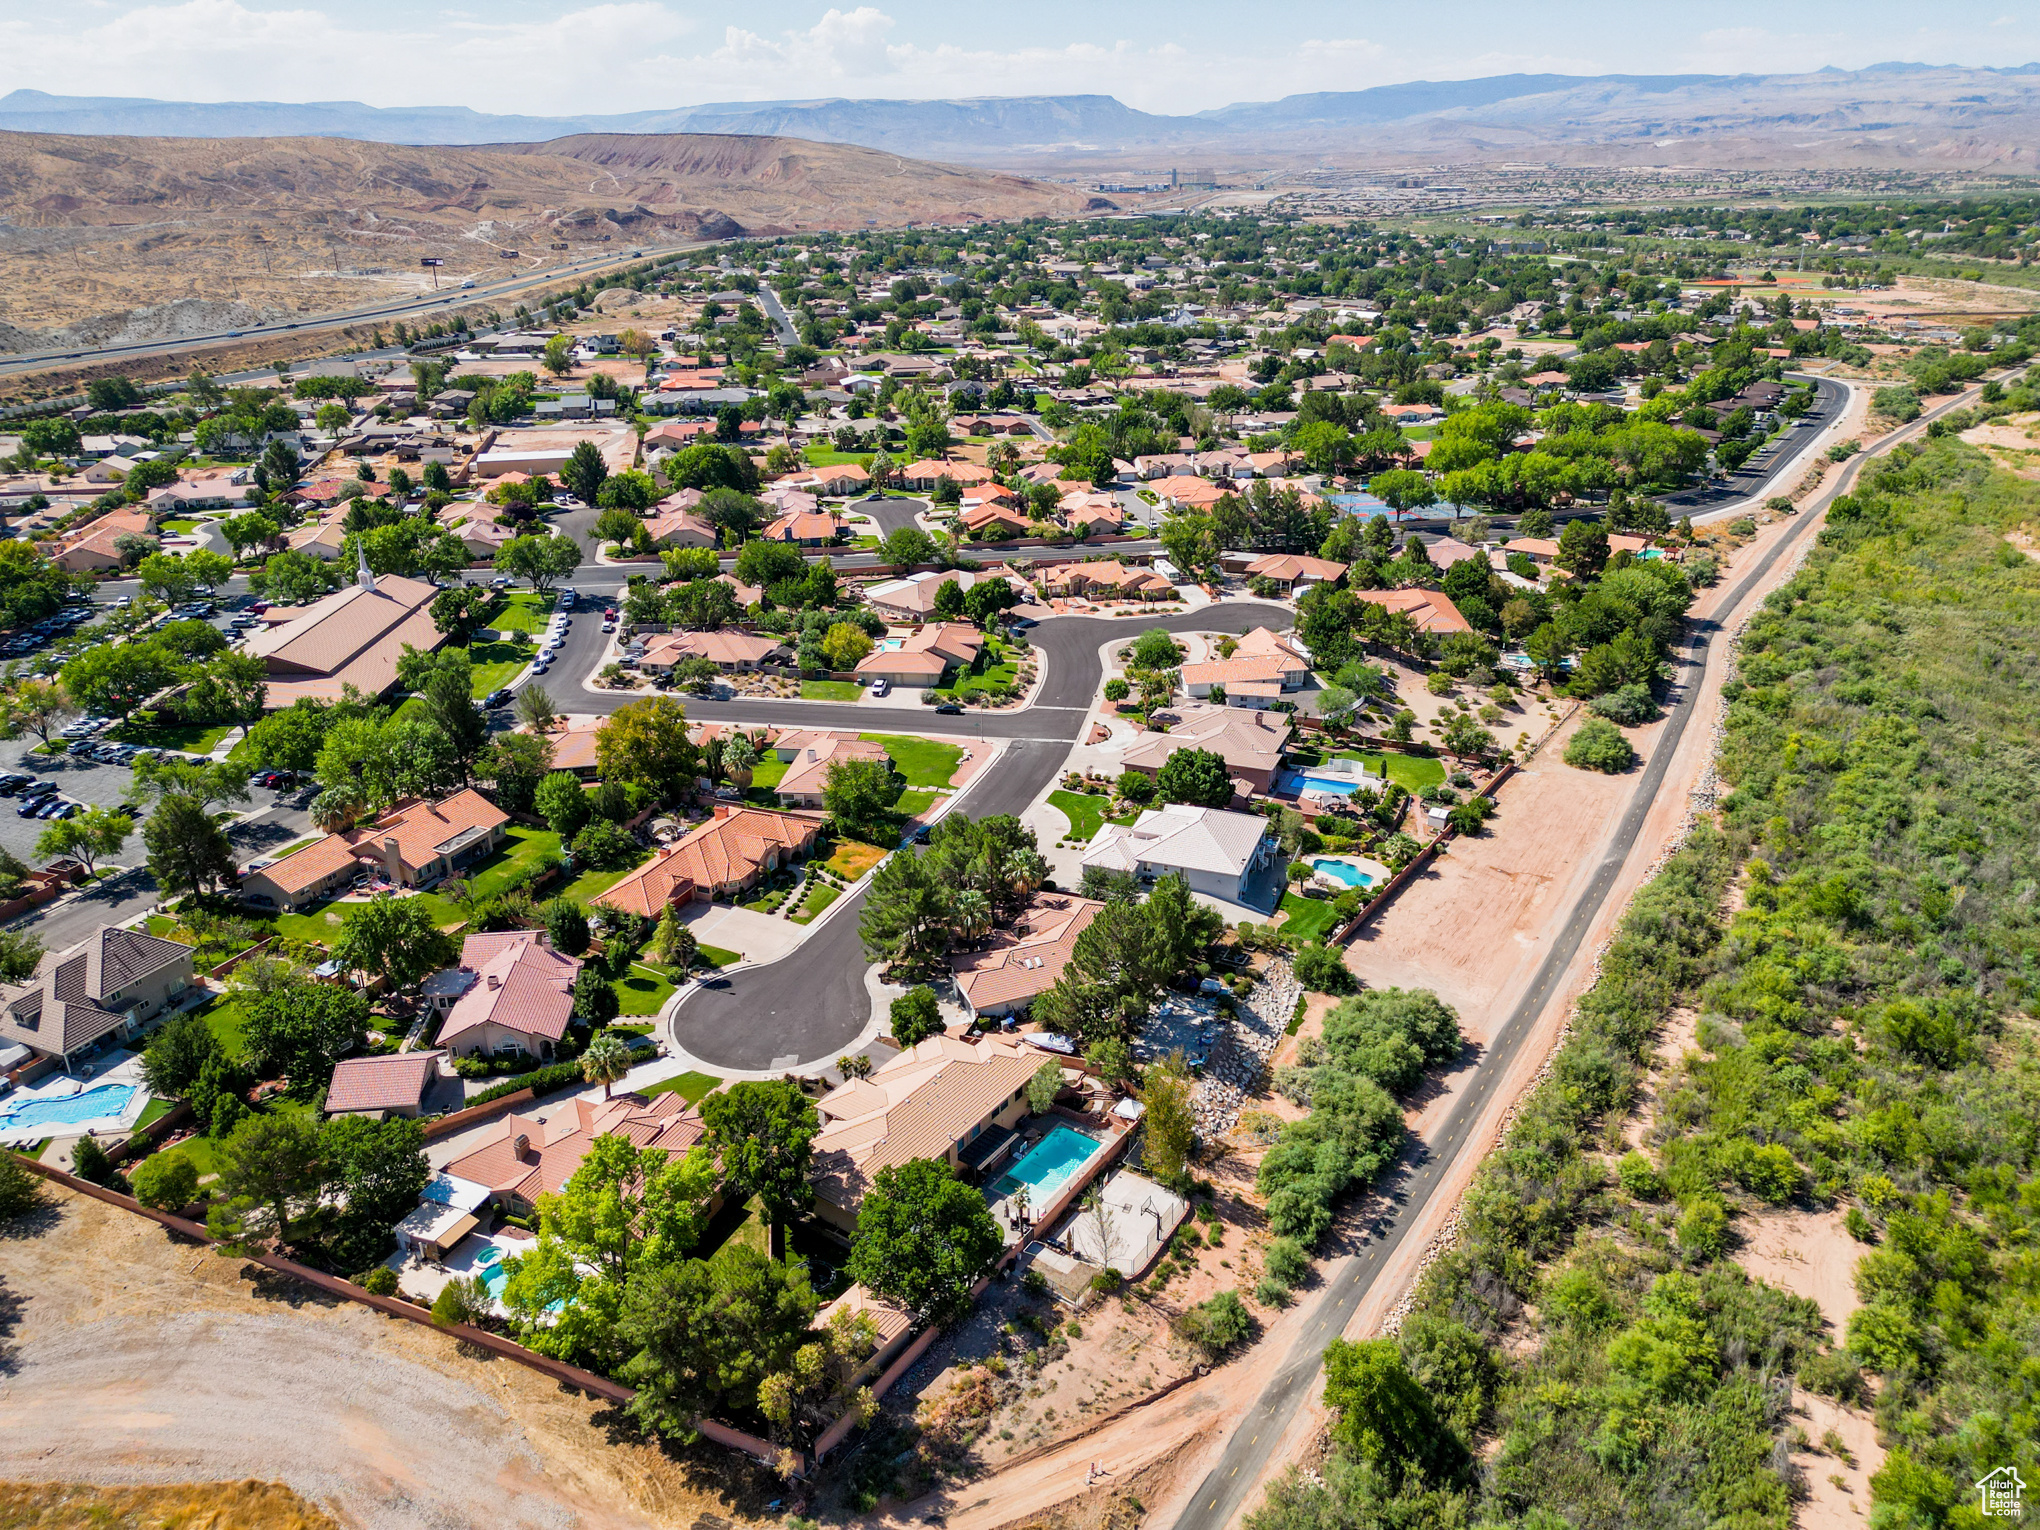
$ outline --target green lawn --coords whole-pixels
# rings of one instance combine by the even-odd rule
[[[964,701],[999,686],[1017,687],[1017,666],[1011,663],[999,663],[989,667],[981,673],[968,673],[959,671],[950,683],[937,688],[937,694],[945,698]]]
[[[510,593],[502,606],[494,612],[484,625],[493,630],[512,630],[535,633],[546,625],[552,610],[554,598],[550,593],[542,597],[527,590]]]
[[[937,799],[937,794],[931,791],[909,789],[901,793],[894,806],[894,811],[903,817],[921,817],[927,814]]]
[[[276,853],[276,858],[280,859],[312,845],[320,842],[318,837],[313,837],[294,842]]]
[[[235,725],[226,723],[204,726],[177,723],[151,726],[145,726],[131,719],[107,733],[109,739],[138,746],[185,751],[198,754],[209,754]]]
[[[616,984],[622,1014],[628,1016],[648,1016],[657,1014],[675,990],[675,985],[654,967],[634,963],[630,974]]]
[[[853,702],[858,700],[862,693],[862,687],[855,682],[805,679],[801,681],[801,699],[843,702]]]
[[[544,854],[560,854],[559,836],[548,830],[514,826],[506,831],[506,846],[468,873],[470,884],[480,896],[491,896],[506,890],[513,872]],[[277,933],[284,937],[327,945],[339,934],[351,905],[332,900],[299,914],[279,915],[276,920]],[[467,921],[467,912],[449,900],[429,893],[417,895],[425,899],[435,925],[444,929]],[[621,873],[591,873],[589,877],[603,879],[587,896],[605,889]]]
[[[561,890],[553,894],[585,906],[644,861],[640,859],[629,866],[612,870],[591,870],[583,873]]]
[[[505,641],[490,641],[471,644],[469,652],[472,665],[471,696],[479,700],[507,683],[529,663],[533,650]]]
[[[1282,933],[1299,944],[1320,939],[1338,922],[1330,899],[1311,899],[1286,891],[1279,907],[1286,917],[1281,927]]]
[[[514,873],[543,856],[561,854],[560,836],[549,830],[517,826],[506,829],[506,846],[468,875],[470,884],[479,896],[491,896],[505,889]]]
[[[217,1173],[217,1165],[213,1150],[213,1140],[201,1133],[167,1152],[171,1155],[188,1159],[197,1171],[199,1178],[203,1180]]]
[[[1392,752],[1378,753],[1345,750],[1336,752],[1338,757],[1363,760],[1373,772],[1385,772],[1389,780],[1401,785],[1413,793],[1419,793],[1425,788],[1440,784],[1445,780],[1446,772],[1444,765],[1439,759]]]
[[[697,948],[701,960],[711,966],[718,968],[734,965],[743,960],[743,953],[702,943]]]
[[[1110,797],[1057,790],[1049,795],[1048,802],[1069,818],[1072,826],[1070,837],[1087,842],[1097,834],[1106,820],[1106,809],[1110,802]],[[1134,822],[1133,816],[1110,820],[1122,824]]]
[[[245,1055],[246,1049],[244,1029],[247,1016],[240,1000],[220,997],[198,1012],[228,1057],[238,1059]]]
[[[696,1071],[690,1071],[646,1086],[637,1092],[650,1096],[670,1092],[680,1094],[690,1105],[695,1104],[708,1093],[713,1091],[721,1081],[714,1076]]]
[[[841,890],[832,884],[817,880],[812,886],[799,912],[790,916],[791,922],[803,925],[808,924],[830,906],[841,894]]]
[[[868,467],[874,453],[868,452],[845,452],[829,447],[810,445],[804,449],[804,458],[811,466],[820,467],[849,464]]]
[[[198,522],[188,519],[170,519],[159,523],[161,530],[175,534],[190,534],[196,530]]]
[[[751,790],[770,792],[776,789],[789,769],[791,762],[779,759],[776,754],[769,752],[752,767]]]
[[[962,757],[962,747],[908,736],[866,733],[861,738],[884,746],[909,787],[931,788],[948,786]]]
[[[135,1125],[138,1130],[149,1126],[176,1107],[176,1101],[157,1095],[148,1105],[137,1119]]]

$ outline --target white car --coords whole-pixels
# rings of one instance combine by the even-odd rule
[[[873,682],[870,688],[870,695],[874,697],[883,697],[889,694],[890,688],[890,682],[882,677]]]
[[[613,634],[617,629],[617,624],[613,621],[606,621],[601,626],[600,631],[605,634]]]

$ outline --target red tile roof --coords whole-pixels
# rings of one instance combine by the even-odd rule
[[[460,966],[475,973],[478,981],[455,1004],[442,1025],[438,1040],[443,1046],[472,1030],[492,1024],[535,1040],[556,1041],[565,1034],[572,1013],[572,987],[583,963],[551,949],[546,935],[541,931],[518,930],[469,935],[463,943]]]
[[[417,1108],[439,1074],[440,1050],[341,1059],[335,1066],[324,1107],[329,1114]]]

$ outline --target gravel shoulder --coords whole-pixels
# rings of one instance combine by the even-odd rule
[[[608,1407],[569,1394],[536,1373],[497,1359],[467,1359],[451,1340],[300,1286],[170,1237],[157,1225],[60,1190],[46,1211],[0,1239],[0,1479],[135,1484],[249,1478],[281,1480],[352,1527],[627,1530],[688,1521],[700,1513],[752,1518],[778,1493],[770,1479],[710,1448],[662,1451],[620,1428]]]

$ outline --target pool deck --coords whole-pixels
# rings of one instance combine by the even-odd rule
[[[1114,1146],[1113,1141],[1067,1119],[1050,1117],[1042,1118],[1043,1128],[985,1188],[984,1193],[995,1221],[999,1224],[1008,1248],[1033,1235],[1031,1229],[1045,1210],[1064,1194],[1071,1184],[1084,1181],[1095,1174],[1103,1156]],[[1013,1195],[992,1198],[992,1188],[1012,1174],[1012,1168],[1037,1149],[1059,1130],[1065,1130],[1093,1141],[1093,1150],[1071,1168],[1071,1172],[1045,1193],[1040,1201],[1034,1200],[1035,1186],[1029,1186],[1028,1220],[1024,1225],[1012,1215]]]
[[[504,1249],[503,1258],[531,1250],[536,1240],[516,1228],[501,1227],[489,1234],[472,1233],[462,1239],[444,1261],[431,1261],[400,1250],[390,1256],[384,1263],[398,1275],[400,1289],[405,1295],[429,1302],[437,1297],[449,1280],[455,1277],[471,1278],[483,1272],[481,1256],[490,1246]],[[499,1303],[492,1301],[491,1308],[500,1316],[505,1315]]]
[[[133,1053],[116,1054],[86,1078],[59,1073],[0,1099],[0,1144],[24,1147],[54,1136],[72,1140],[85,1136],[125,1136],[155,1097],[143,1077],[141,1057]],[[11,1125],[3,1124],[22,1107],[69,1098],[111,1085],[134,1090],[117,1113],[70,1120]]]

